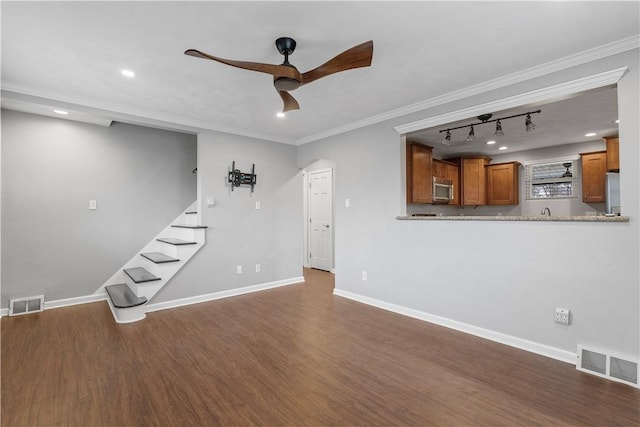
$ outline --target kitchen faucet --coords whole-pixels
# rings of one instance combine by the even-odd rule
[[[543,215],[551,216],[550,209],[548,207],[545,207],[543,210],[542,208],[541,215]]]

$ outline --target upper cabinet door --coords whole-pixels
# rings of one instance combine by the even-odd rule
[[[487,205],[517,205],[519,202],[519,162],[504,163],[486,166],[487,190]]]
[[[581,153],[583,202],[588,203],[598,203],[606,201],[605,184],[605,180],[607,169],[607,153],[603,151],[602,152],[586,153]]]
[[[407,203],[421,203],[423,204],[432,203],[432,148],[421,144],[413,143],[408,143],[406,153],[407,158],[406,163],[406,177]]]
[[[607,158],[606,163],[606,167],[607,171],[618,172],[620,168],[619,163],[619,139],[616,135],[615,137],[605,137],[606,145]]]
[[[485,167],[488,163],[489,159],[485,157],[478,157],[476,158],[461,158],[461,169],[462,185],[461,192],[462,204],[467,206],[486,205],[486,188]]]

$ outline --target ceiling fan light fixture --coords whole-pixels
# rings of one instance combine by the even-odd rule
[[[473,125],[470,126],[470,131],[468,135],[465,140],[467,142],[474,142],[475,140],[475,134]]]
[[[535,130],[536,126],[532,121],[531,118],[530,113],[527,113],[525,122],[526,132],[530,132],[534,130]]]
[[[274,84],[275,88],[279,91],[291,91],[297,89],[301,84],[301,82],[292,78],[286,77],[280,77],[275,79],[274,80]]]
[[[504,136],[504,131],[503,131],[500,119],[498,119],[496,123],[496,129],[494,135],[495,136]]]

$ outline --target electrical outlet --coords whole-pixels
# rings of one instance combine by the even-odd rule
[[[89,210],[97,210],[97,201],[95,200],[89,200]]]
[[[255,204],[255,208],[256,210],[260,210],[261,208],[261,203],[260,201],[256,201]]]
[[[366,271],[362,271],[362,280],[365,281],[367,280],[367,273]]]
[[[238,274],[242,274],[242,265],[237,265],[236,269],[236,273]]]
[[[570,309],[556,308],[555,311],[554,319],[556,322],[568,325],[570,322]]]
[[[256,264],[255,267],[256,274],[257,273],[261,272],[261,264]]]

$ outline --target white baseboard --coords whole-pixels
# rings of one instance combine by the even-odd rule
[[[207,294],[157,303],[146,305],[146,312],[151,312],[174,308],[225,298],[241,295],[288,285],[304,283],[305,281],[304,277],[301,276],[292,278],[261,284]]]
[[[45,301],[44,306],[45,310],[64,307],[76,305],[80,304],[91,303],[106,300],[106,292],[101,294],[95,294],[83,296],[64,299],[48,301]],[[8,308],[0,309],[0,317],[8,316],[9,312]]]
[[[442,326],[476,336],[513,347],[571,364],[576,365],[577,359],[577,354],[564,350],[494,331],[417,310],[371,298],[339,289],[334,289],[334,295],[346,298],[413,318]]]
[[[147,305],[145,312],[150,312],[190,305],[213,300],[225,298],[260,291],[293,284],[304,283],[305,281],[304,277],[301,276],[292,278],[261,284],[202,295]],[[106,293],[71,298],[51,301],[45,301],[45,310],[69,306],[106,300],[107,296]],[[0,309],[0,317],[4,316],[8,316],[9,308]]]

